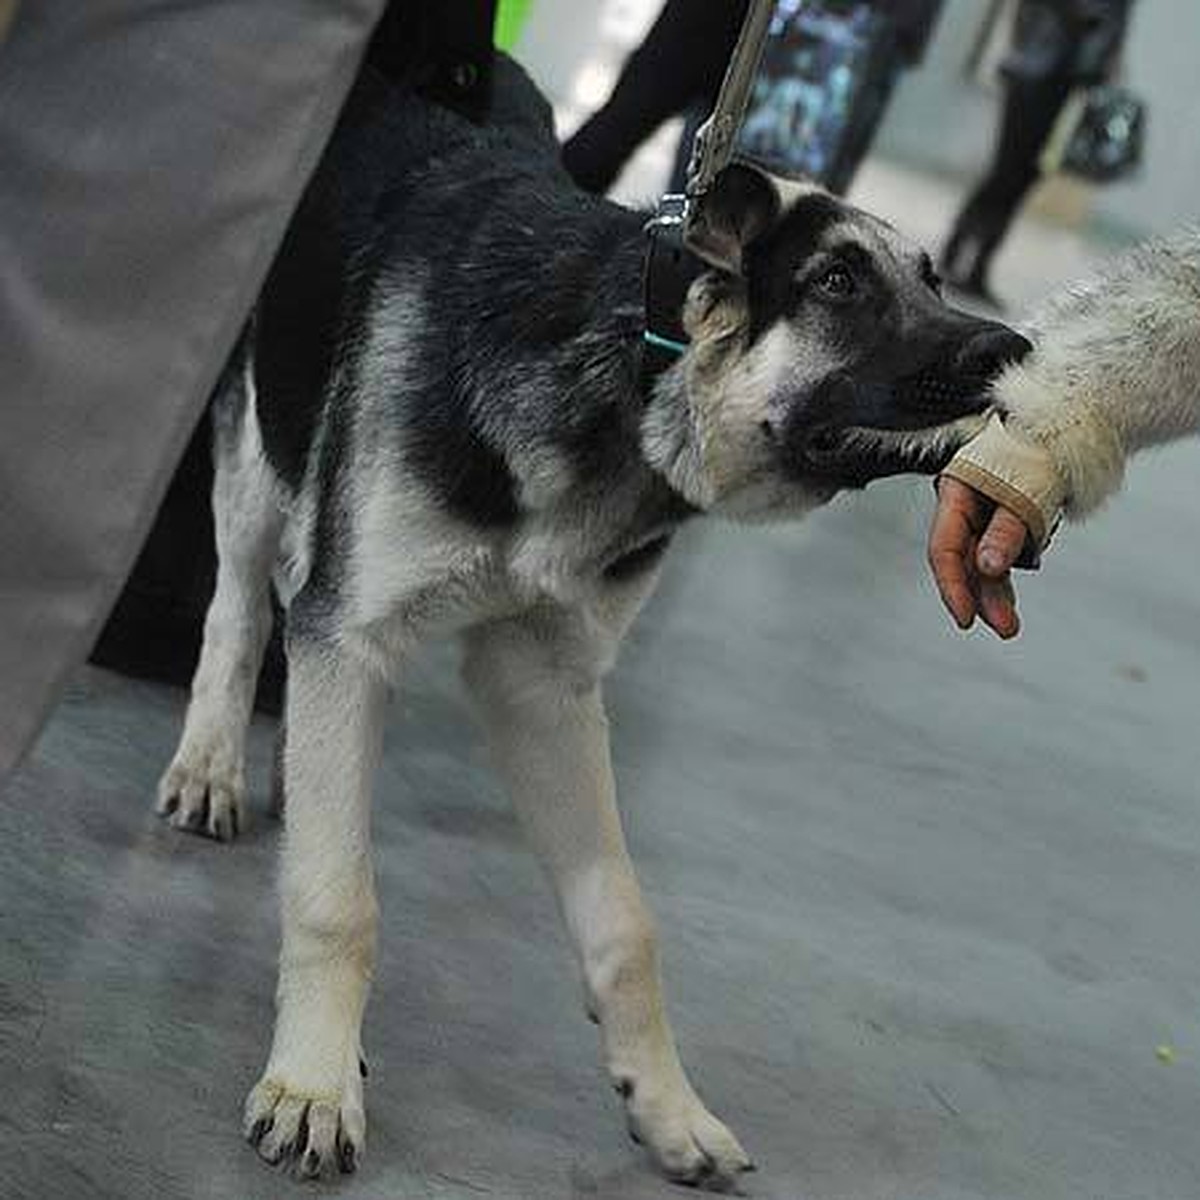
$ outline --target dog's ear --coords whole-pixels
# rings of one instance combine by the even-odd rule
[[[739,163],[732,163],[721,171],[708,191],[694,203],[695,209],[688,227],[687,244],[697,255],[718,268],[737,274],[741,274],[744,249],[756,238],[772,226],[781,209],[781,198],[773,181],[758,169]]]

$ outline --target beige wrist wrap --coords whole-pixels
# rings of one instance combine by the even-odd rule
[[[993,415],[984,430],[957,453],[942,473],[966,484],[1017,515],[1027,527],[1036,551],[1044,548],[1058,521],[1066,496],[1066,485],[1051,453],[1039,443],[1011,431],[997,415]]]

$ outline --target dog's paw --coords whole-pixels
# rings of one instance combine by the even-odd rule
[[[365,1119],[361,1081],[357,1067],[340,1094],[315,1094],[294,1088],[286,1081],[268,1072],[250,1092],[245,1106],[244,1134],[262,1159],[272,1165],[293,1161],[301,1177],[311,1178],[355,1171],[365,1148]]]
[[[208,836],[220,841],[232,840],[245,826],[245,788],[239,772],[221,768],[211,755],[185,755],[181,753],[176,757],[159,783],[155,808],[158,814],[168,819],[174,828]]]
[[[649,1150],[666,1176],[676,1182],[719,1190],[733,1189],[742,1175],[756,1168],[731,1131],[707,1110],[687,1082],[656,1087],[652,1081],[642,1078],[637,1081],[620,1079],[616,1086],[625,1102],[631,1136]]]

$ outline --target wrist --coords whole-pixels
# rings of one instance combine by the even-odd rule
[[[967,485],[1018,516],[1028,529],[1035,551],[1044,548],[1058,522],[1067,500],[1067,484],[1052,452],[1044,445],[1017,428],[1011,427],[994,414],[982,432],[955,455],[942,473]]]
[[[994,390],[1004,429],[1013,437],[1041,448],[1048,457],[1062,487],[1057,506],[1070,519],[1080,518],[1095,509],[1119,488],[1123,476],[1125,456],[1124,440],[1116,424],[1104,414],[1102,406],[1092,403],[1088,393],[1092,388],[1106,386],[1104,381],[1090,380],[1044,359],[1006,369]]]

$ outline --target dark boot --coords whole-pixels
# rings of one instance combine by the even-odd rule
[[[1003,312],[1003,305],[991,290],[987,282],[988,268],[998,240],[983,233],[974,222],[960,218],[939,257],[939,271],[945,284],[953,291],[996,312]]]

